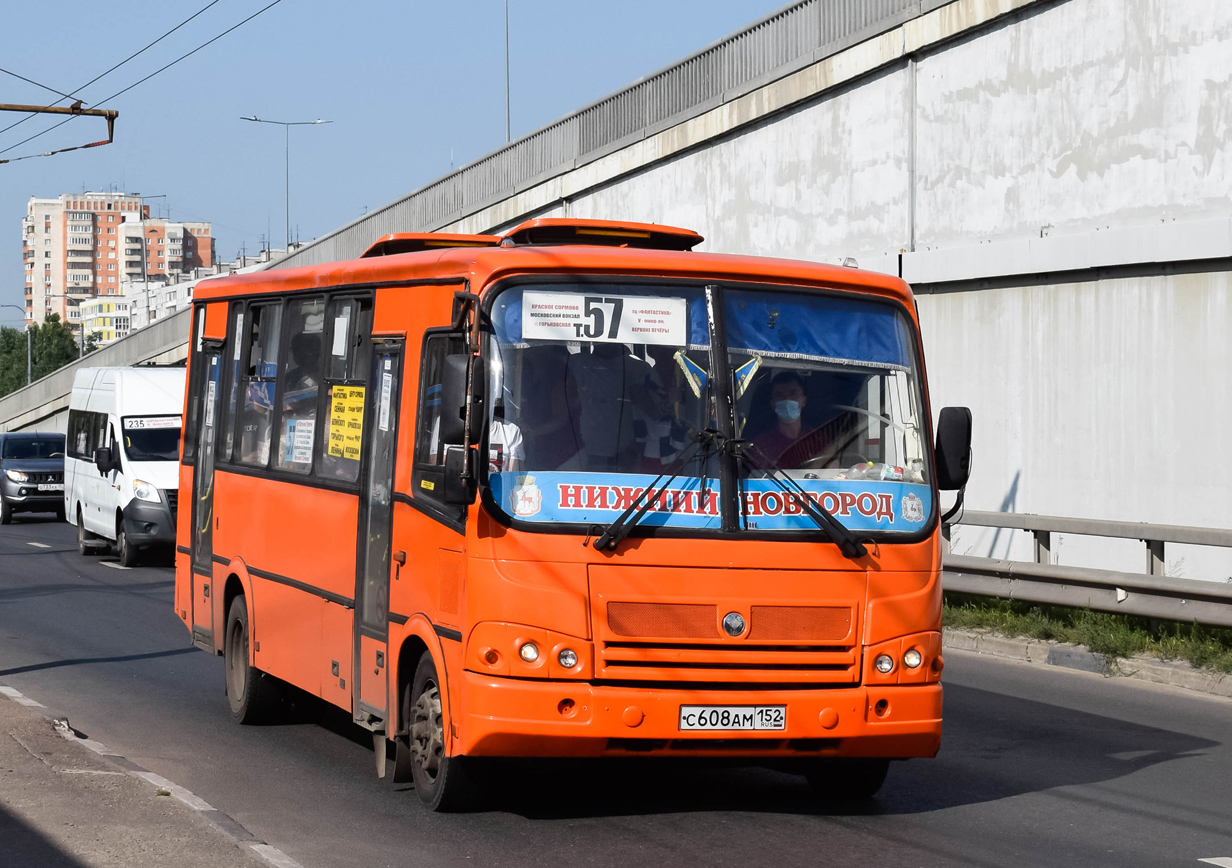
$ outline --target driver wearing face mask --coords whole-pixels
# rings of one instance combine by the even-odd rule
[[[754,458],[764,465],[768,461],[780,467],[796,467],[816,454],[819,444],[814,443],[816,431],[806,430],[801,416],[807,401],[803,384],[799,375],[791,371],[782,371],[771,379],[770,401],[775,415],[775,425],[754,438],[753,443],[761,452],[754,452]]]

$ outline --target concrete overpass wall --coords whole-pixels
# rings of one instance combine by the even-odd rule
[[[191,311],[183,310],[88,355],[82,361],[71,364],[0,400],[0,431],[29,430],[66,432],[68,404],[76,371],[83,367],[136,365],[143,364],[181,364],[186,360]]]

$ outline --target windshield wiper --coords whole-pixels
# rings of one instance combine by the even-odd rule
[[[705,447],[700,457],[701,471],[701,496],[704,502],[706,487],[705,466],[720,435],[712,429],[707,429],[698,433],[689,451],[677,460],[675,472],[660,484],[668,472],[661,473],[637,495],[627,509],[606,528],[592,545],[597,550],[614,550],[653,506],[691,460],[699,447]]]
[[[751,441],[736,440],[727,442],[726,446],[733,456],[749,470],[768,469],[768,478],[827,534],[838,546],[843,556],[852,560],[864,557],[868,554],[866,546],[828,510],[809,497],[808,493],[759,447]],[[748,452],[755,449],[764,467],[758,467],[753,464]],[[746,505],[742,502],[741,507],[742,515]]]

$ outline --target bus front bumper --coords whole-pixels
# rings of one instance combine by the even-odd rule
[[[455,707],[461,710],[458,753],[474,756],[507,757],[580,757],[650,755],[745,757],[871,757],[902,758],[935,756],[940,744],[942,685],[931,684],[764,691],[696,690],[595,685],[586,682],[542,681],[500,678],[467,671],[453,689],[461,691]],[[786,722],[783,730],[681,730],[681,706],[786,706]]]

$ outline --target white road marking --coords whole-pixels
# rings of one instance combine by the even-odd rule
[[[261,856],[268,862],[278,868],[303,868],[303,866],[277,848],[267,844],[261,843],[251,845],[251,848]]]
[[[44,708],[44,705],[25,696],[15,689],[7,686],[0,686],[0,693],[25,706],[30,707]]]
[[[132,569],[116,562],[108,561],[99,561],[103,565],[114,569],[123,570],[127,570]]]
[[[1218,868],[1232,868],[1232,857],[1211,857],[1197,860],[1200,862],[1218,866]]]
[[[176,798],[195,810],[202,811],[210,811],[215,810],[212,806],[186,789],[152,772],[132,772],[135,776],[168,791]]]
[[[39,542],[29,541],[27,545],[40,548],[49,549],[52,547],[51,545]]]

